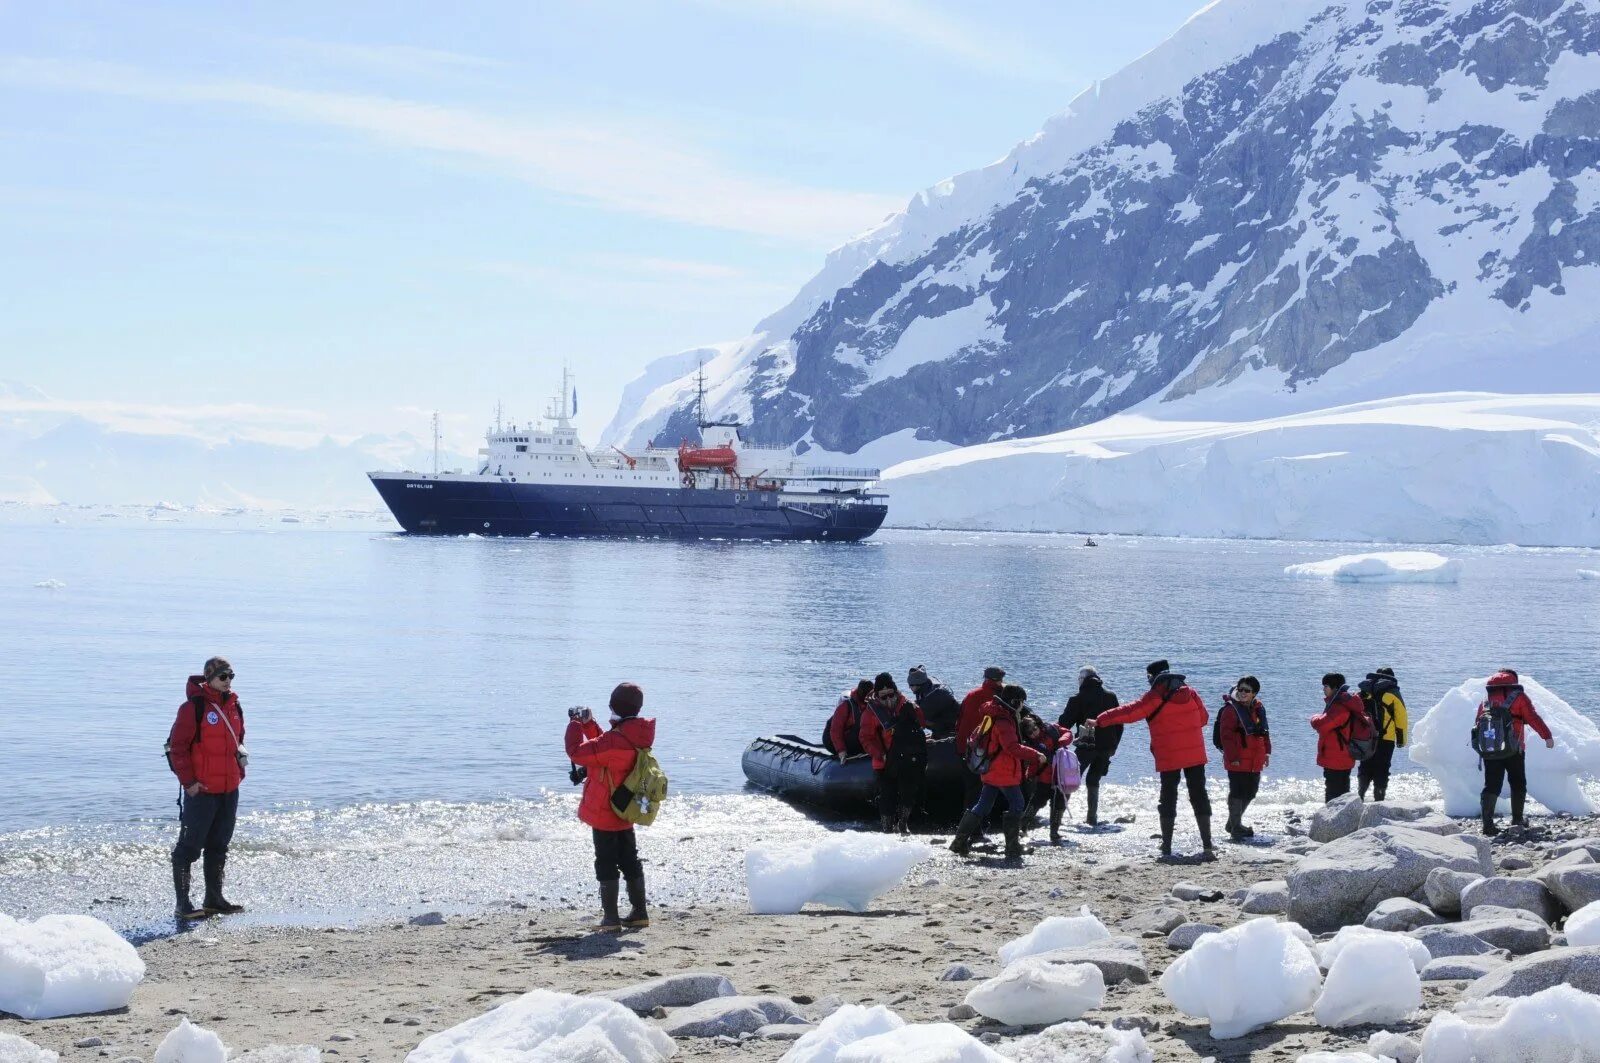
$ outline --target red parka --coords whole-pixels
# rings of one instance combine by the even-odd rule
[[[237,751],[245,736],[244,718],[237,696],[230,691],[226,696],[206,684],[202,676],[190,676],[187,681],[187,700],[181,705],[169,734],[170,763],[181,784],[187,787],[198,781],[207,793],[226,793],[239,789],[246,771],[238,762]],[[203,702],[199,714],[199,727],[196,731],[196,698]]]
[[[1096,719],[1096,726],[1127,724],[1149,719],[1150,746],[1158,773],[1204,765],[1208,762],[1205,729],[1209,721],[1209,715],[1199,695],[1184,683],[1181,675],[1161,676],[1147,693],[1135,702],[1102,712]]]
[[[1072,740],[1071,732],[1057,725],[1044,722],[1035,741],[1025,743],[1042,754],[1044,761],[1042,765],[1029,772],[1029,776],[1043,786],[1053,786],[1055,782],[1054,763],[1054,755],[1058,749],[1071,746]]]
[[[1546,722],[1542,720],[1530,698],[1510,673],[1497,673],[1488,683],[1489,700],[1480,704],[1476,716],[1482,718],[1490,704],[1499,705],[1510,699],[1510,713],[1519,747],[1526,750],[1524,731],[1525,726],[1531,726],[1543,740],[1550,741],[1553,736]]]
[[[1319,733],[1316,763],[1322,768],[1337,771],[1347,771],[1353,769],[1357,763],[1348,750],[1352,714],[1366,712],[1359,698],[1346,687],[1342,687],[1326,702],[1324,712],[1310,719],[1311,726]]]
[[[968,693],[962,701],[955,732],[955,741],[957,753],[964,758],[967,750],[967,739],[974,727],[976,727],[986,711],[987,703],[992,699],[997,699],[1004,685],[1000,682],[993,680],[985,680],[981,685]]]
[[[1044,757],[1039,751],[1023,743],[1019,735],[1015,714],[996,699],[989,699],[979,720],[980,727],[984,718],[989,718],[992,722],[987,733],[980,738],[994,754],[989,769],[980,777],[983,784],[999,788],[1018,786],[1023,782],[1030,766],[1036,769],[1044,764]]]
[[[1258,696],[1248,707],[1225,695],[1219,711],[1219,733],[1225,769],[1230,772],[1259,773],[1264,770],[1271,751],[1270,734],[1250,732],[1264,732],[1266,723],[1264,707]]]
[[[827,729],[835,753],[844,752],[850,755],[855,755],[863,750],[860,733],[863,717],[867,710],[864,704],[857,699],[853,691],[848,691],[843,694],[830,719]]]
[[[639,747],[653,747],[656,727],[654,718],[625,718],[604,734],[596,721],[570,721],[565,736],[566,749],[569,760],[588,769],[578,813],[580,820],[591,827],[606,831],[632,830],[634,825],[616,815],[611,806],[610,796],[633,769]]]
[[[901,695],[893,706],[869,705],[862,715],[860,729],[860,740],[863,750],[871,756],[873,770],[880,770],[884,768],[887,756],[894,743],[897,718],[908,709],[913,715],[916,726],[926,729],[926,720],[920,708]]]

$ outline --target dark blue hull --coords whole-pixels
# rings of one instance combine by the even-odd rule
[[[881,500],[848,497],[822,502],[787,500],[779,492],[697,489],[559,486],[493,481],[458,481],[421,476],[374,477],[372,482],[398,522],[408,533],[439,535],[530,536],[611,536],[710,539],[859,541],[873,534],[883,524],[888,508]]]

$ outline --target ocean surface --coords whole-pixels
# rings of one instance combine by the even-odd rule
[[[609,689],[623,678],[641,683],[676,796],[648,848],[677,865],[676,894],[715,900],[739,889],[739,867],[725,855],[753,841],[818,833],[830,825],[745,789],[739,756],[752,737],[778,732],[817,737],[840,692],[858,677],[922,664],[961,695],[986,666],[1000,663],[1051,718],[1074,687],[1077,667],[1092,661],[1125,699],[1141,693],[1145,662],[1166,656],[1212,706],[1241,673],[1260,677],[1276,746],[1263,801],[1287,808],[1321,799],[1309,716],[1320,709],[1320,675],[1392,665],[1418,717],[1450,687],[1506,664],[1535,677],[1587,714],[1600,704],[1600,584],[1576,573],[1600,567],[1596,551],[1439,548],[1465,565],[1458,585],[1357,585],[1286,578],[1284,566],[1369,548],[1338,544],[1106,538],[1090,549],[1078,537],[889,531],[864,544],[763,544],[410,538],[372,527],[122,521],[57,524],[12,517],[0,529],[0,911],[93,910],[127,929],[147,925],[169,906],[165,853],[175,832],[176,789],[160,751],[190,675],[213,653],[234,663],[252,757],[234,868],[261,921],[313,922],[503,902],[555,906],[588,893],[588,856],[561,743],[568,705],[590,704],[602,718]],[[1116,809],[1150,814],[1153,770],[1141,727],[1127,735],[1110,777]],[[1430,781],[1414,773],[1395,787],[1400,796],[1430,797]]]

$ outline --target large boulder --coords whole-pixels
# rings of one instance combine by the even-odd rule
[[[1365,919],[1364,925],[1374,929],[1396,932],[1406,932],[1421,926],[1437,924],[1445,921],[1431,909],[1408,898],[1391,898],[1381,902]]]
[[[1146,936],[1165,936],[1188,920],[1188,913],[1181,907],[1165,905],[1137,913],[1122,921],[1121,926],[1124,930]]]
[[[1312,818],[1309,835],[1312,840],[1321,843],[1327,843],[1344,837],[1360,829],[1364,804],[1356,795],[1347,794],[1336,798],[1317,809]]]
[[[1487,838],[1469,835],[1440,836],[1401,826],[1384,826],[1360,830],[1323,846],[1319,851],[1302,858],[1288,876],[1290,919],[1313,930],[1329,930],[1360,922],[1384,899],[1411,896],[1421,893],[1429,872],[1438,867],[1486,875],[1493,873]]]
[[[1442,915],[1459,915],[1461,911],[1460,897],[1467,886],[1486,877],[1476,872],[1464,872],[1445,867],[1437,867],[1430,871],[1424,882],[1423,891],[1428,906]]]
[[[1538,870],[1529,875],[1542,883],[1551,875],[1563,870],[1574,867],[1591,867],[1596,866],[1594,859],[1586,849],[1579,849],[1559,855],[1543,864]]]
[[[1173,930],[1167,937],[1167,946],[1175,951],[1187,951],[1203,936],[1219,932],[1221,928],[1213,924],[1194,922],[1189,922],[1181,925]]]
[[[1474,882],[1466,887],[1460,895],[1460,906],[1464,918],[1471,919],[1481,906],[1490,905],[1529,912],[1547,924],[1551,923],[1561,914],[1555,898],[1543,883],[1527,878],[1493,876]]]
[[[1107,987],[1126,981],[1135,984],[1144,984],[1150,981],[1148,966],[1140,946],[1131,938],[1119,937],[1079,946],[1054,950],[1039,954],[1054,963],[1089,963],[1099,968]]]
[[[615,1001],[641,1015],[649,1014],[656,1007],[674,1008],[691,1006],[711,999],[736,996],[737,991],[731,981],[722,975],[708,972],[685,972],[657,978],[625,987],[595,993],[594,996]]]
[[[1459,925],[1435,925],[1418,928],[1410,932],[1410,936],[1422,942],[1434,959],[1463,956],[1475,956],[1503,952],[1500,948],[1467,930],[1460,929]]]
[[[1497,952],[1476,956],[1458,956],[1438,958],[1430,961],[1424,968],[1420,976],[1422,981],[1463,980],[1475,980],[1505,966],[1508,961],[1504,953]]]
[[[1600,900],[1600,864],[1592,867],[1567,867],[1555,871],[1543,877],[1544,884],[1560,903],[1569,911],[1577,911],[1596,900]]]
[[[1241,912],[1245,914],[1260,915],[1281,915],[1288,911],[1288,886],[1286,880],[1267,880],[1254,883],[1248,887],[1240,903]]]
[[[1554,857],[1560,857],[1576,852],[1586,852],[1595,862],[1600,862],[1600,838],[1589,837],[1559,843],[1552,846],[1546,851],[1548,855]]]
[[[1415,802],[1369,802],[1362,806],[1357,829],[1393,824],[1405,825],[1415,829],[1437,834],[1456,834],[1464,830],[1461,822],[1439,814],[1426,804]]]
[[[672,1013],[660,1026],[671,1037],[697,1037],[738,1036],[744,1033],[752,1033],[769,1024],[808,1022],[806,1015],[790,1000],[775,996],[742,996],[736,995],[710,999]]]
[[[1556,985],[1565,984],[1589,994],[1600,994],[1600,946],[1567,948],[1519,959],[1479,979],[1464,992],[1462,1000],[1475,1000],[1493,996],[1504,997],[1518,997],[1529,996]]]
[[[1549,949],[1551,942],[1551,929],[1538,918],[1521,910],[1498,909],[1493,906],[1479,906],[1477,917],[1455,925],[1458,930],[1478,937],[1496,947],[1505,949],[1515,955],[1524,955]]]

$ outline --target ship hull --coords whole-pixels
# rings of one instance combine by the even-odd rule
[[[883,524],[888,508],[881,501],[856,498],[799,501],[781,492],[651,487],[608,487],[562,486],[480,479],[458,480],[399,474],[372,474],[370,479],[399,524],[410,534],[426,535],[655,537],[660,538],[831,541],[858,541],[872,535]]]

